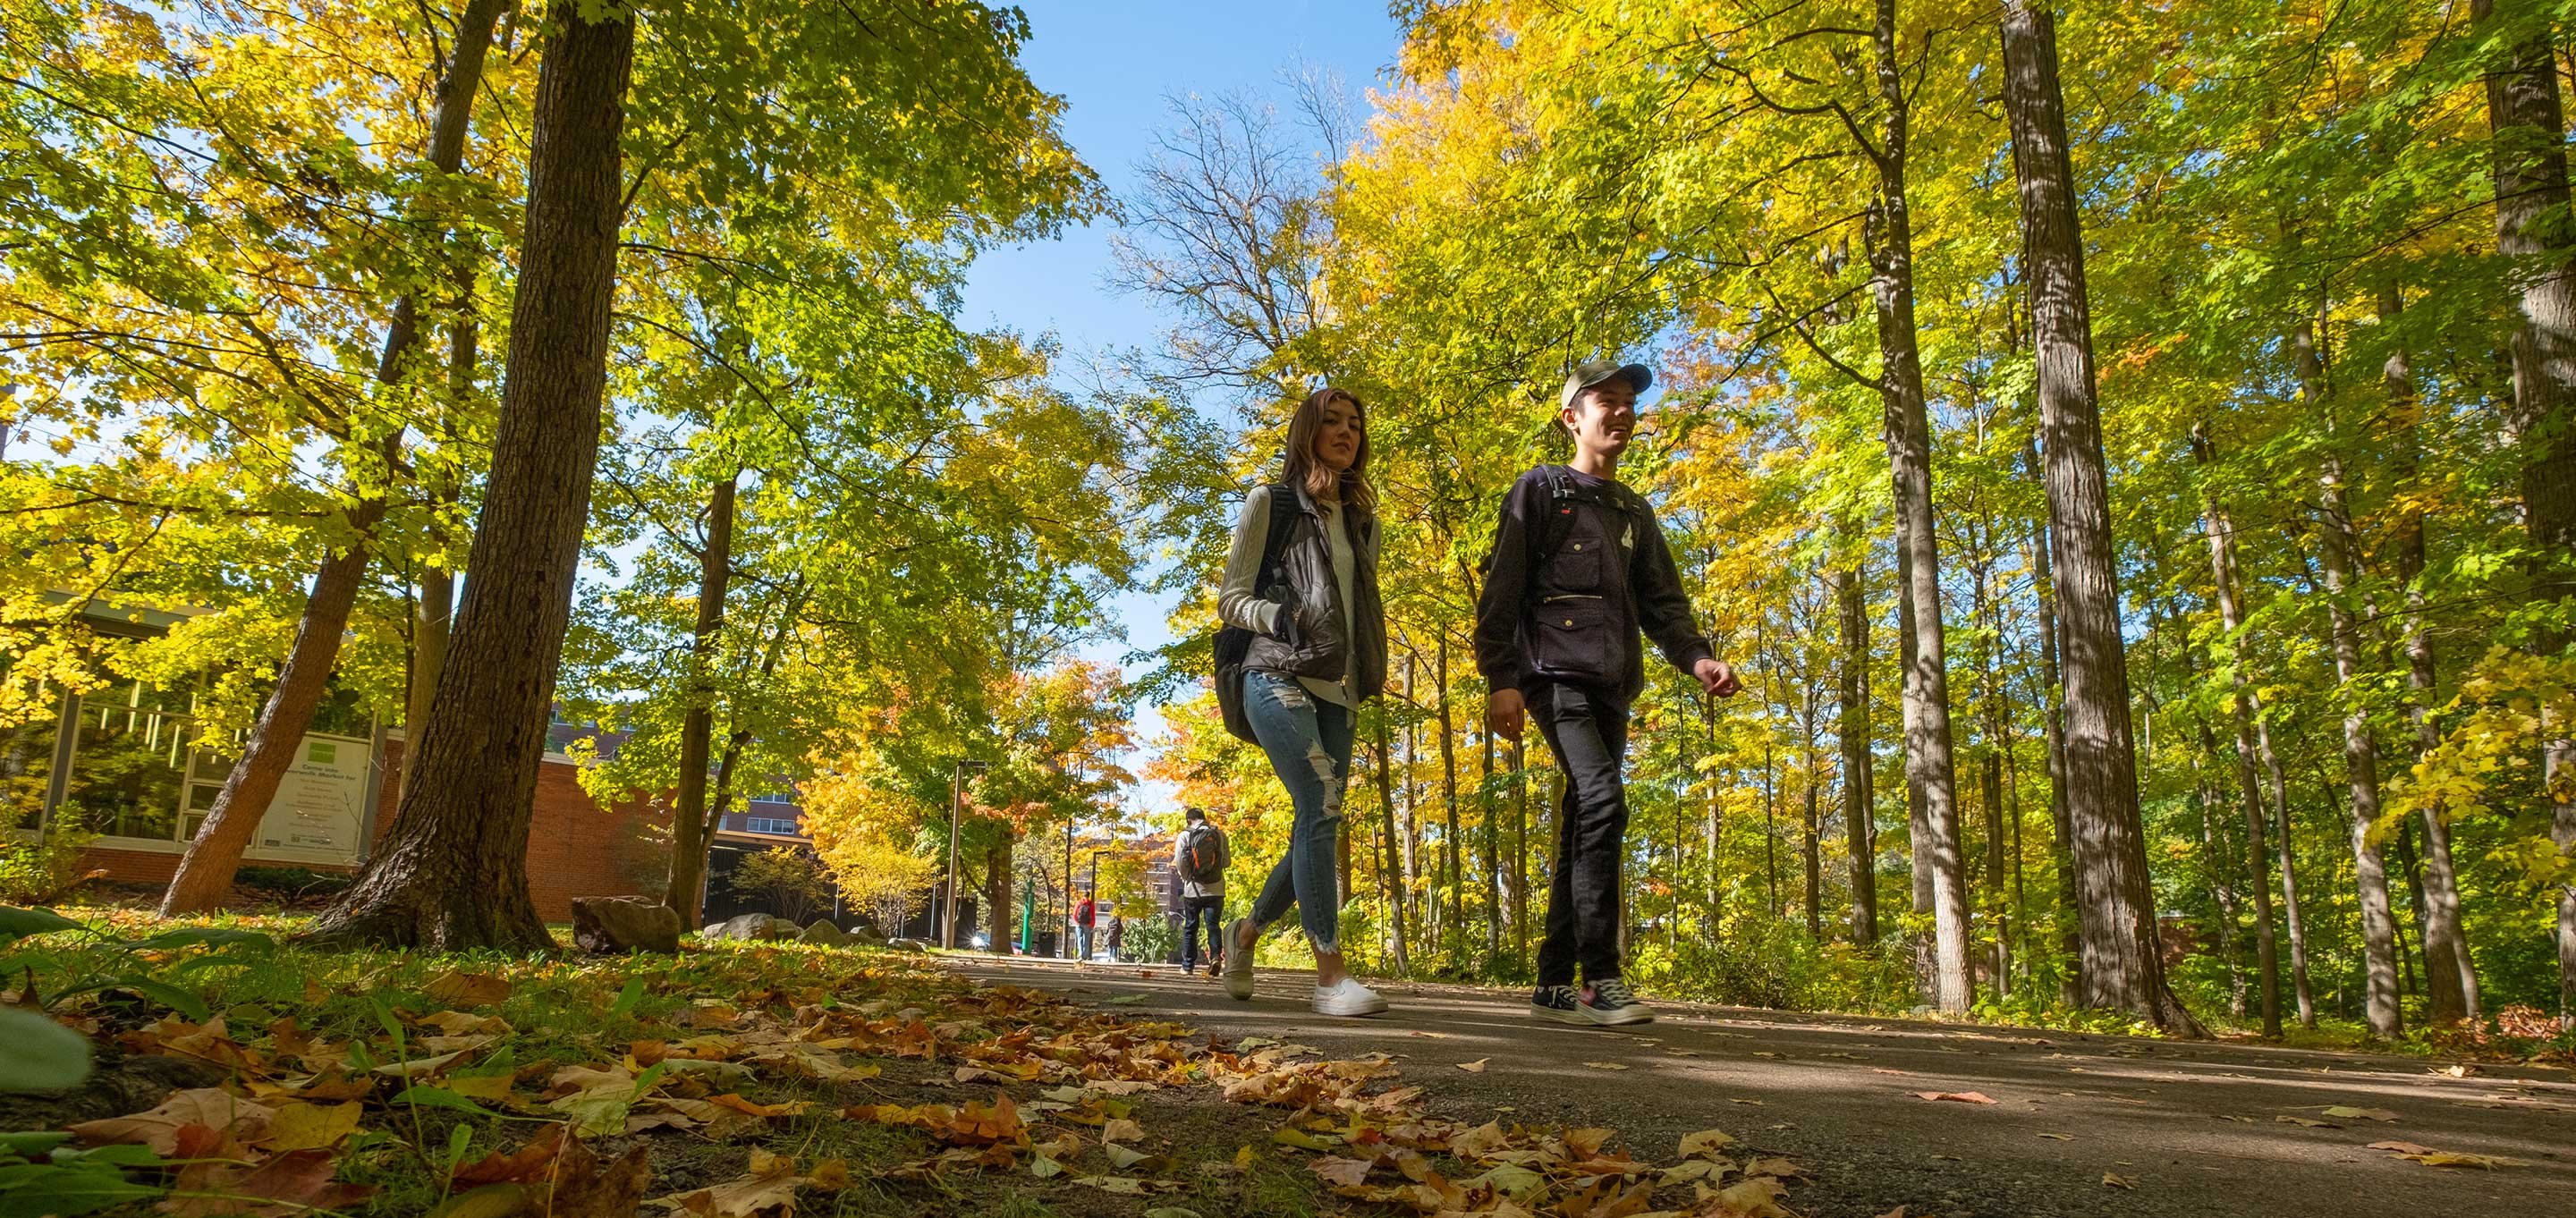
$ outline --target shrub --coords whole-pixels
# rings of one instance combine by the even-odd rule
[[[1180,939],[1178,923],[1171,915],[1158,913],[1128,919],[1124,925],[1122,951],[1127,960],[1146,963],[1166,963],[1178,961]]]
[[[84,869],[82,854],[97,835],[65,825],[59,825],[39,840],[24,840],[0,833],[0,904],[40,906],[55,903],[88,880],[104,875],[104,871]]]

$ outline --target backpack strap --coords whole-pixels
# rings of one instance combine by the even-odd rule
[[[1548,487],[1543,523],[1537,534],[1538,549],[1532,556],[1532,571],[1540,569],[1561,549],[1572,530],[1574,512],[1579,504],[1598,504],[1622,515],[1642,528],[1644,514],[1634,492],[1616,483],[1597,489],[1587,489],[1578,484],[1567,467],[1552,464],[1541,467]]]

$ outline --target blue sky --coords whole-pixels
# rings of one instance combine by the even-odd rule
[[[1282,71],[1305,64],[1337,71],[1357,98],[1393,63],[1401,38],[1383,0],[1309,0],[1254,4],[1035,2],[1022,3],[1034,31],[1022,61],[1039,86],[1068,100],[1064,128],[1072,145],[1114,194],[1126,195],[1155,130],[1169,123],[1167,98],[1250,89],[1275,97],[1287,108]],[[1125,347],[1152,349],[1168,323],[1148,302],[1106,288],[1114,223],[1102,221],[1047,242],[986,253],[970,272],[961,321],[970,326],[1057,336],[1069,357]],[[1157,598],[1130,594],[1114,604],[1129,640],[1086,648],[1091,658],[1114,661],[1130,650],[1168,642],[1168,604]],[[1159,716],[1145,707],[1138,722],[1138,739],[1150,740],[1160,727]],[[1158,792],[1140,792],[1139,810],[1161,812]]]

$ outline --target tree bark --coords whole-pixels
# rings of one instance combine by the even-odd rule
[[[412,745],[416,781],[404,794],[389,844],[309,934],[319,941],[454,950],[488,946],[512,950],[549,949],[554,945],[527,892],[526,851],[533,793],[546,745],[555,677],[569,614],[597,452],[621,201],[620,137],[635,40],[633,20],[612,10],[594,23],[566,9],[552,14],[533,116],[526,235],[486,500],[468,559],[469,580],[429,721]]]
[[[1481,749],[1481,775],[1478,804],[1480,814],[1486,925],[1486,969],[1491,970],[1500,953],[1503,910],[1501,891],[1502,860],[1499,853],[1498,810],[1495,805],[1495,753],[1494,734],[1489,730],[1479,730]]]
[[[2576,552],[2576,244],[2569,237],[2569,186],[2562,110],[2548,9],[2529,0],[2506,0],[2502,18],[2492,0],[2472,0],[2472,17],[2480,26],[2513,21],[2502,60],[2491,69],[2486,82],[2493,141],[2498,256],[2511,262],[2521,322],[2511,342],[2516,431],[2523,451],[2520,471],[2526,524],[2536,558],[2529,600],[2546,621],[2576,596],[2568,555]],[[2576,851],[2576,724],[2546,724],[2543,750],[2544,778],[2552,803],[2552,840],[2562,856]],[[2556,929],[2562,1024],[2576,1028],[2576,881],[2558,893]],[[2562,655],[2570,639],[2563,628],[2548,624],[2536,631],[2532,650],[2546,657]]]
[[[164,917],[212,910],[226,898],[245,852],[286,774],[301,754],[304,736],[325,693],[371,554],[372,534],[387,510],[385,497],[362,495],[343,517],[353,536],[336,553],[327,553],[315,576],[289,654],[235,765],[179,864],[159,908]],[[427,154],[432,168],[443,175],[459,171],[471,107],[480,85],[482,65],[504,0],[469,0],[459,17],[454,55],[441,81]],[[400,381],[418,333],[416,294],[400,296],[383,342],[377,377],[389,385]],[[400,430],[380,442],[389,467],[401,446]]]
[[[2253,704],[2237,647],[2242,621],[2232,550],[2232,524],[2214,491],[2203,487],[2203,524],[2211,559],[2215,602],[2220,614],[2224,639],[2212,659],[2229,672],[2238,796],[2245,828],[2249,883],[2255,905],[2257,968],[2264,1036],[2276,1038],[2282,1033],[2277,941],[2273,924],[2269,856],[2264,843],[2264,813],[2259,789],[2253,733]],[[2196,461],[2206,474],[2216,463],[2215,448],[2203,427],[2195,424],[2191,440]]]
[[[1820,830],[1821,754],[1817,744],[1817,713],[1820,696],[1811,679],[1804,696],[1804,712],[1802,858],[1804,877],[1804,915],[1810,939],[1822,938],[1822,880]]]
[[[1934,939],[1932,965],[1935,1006],[1944,1013],[1964,1013],[1973,1002],[1968,963],[1968,908],[1961,860],[1931,473],[1931,436],[1919,354],[1907,170],[1910,106],[1896,52],[1895,0],[1878,0],[1873,35],[1876,77],[1886,117],[1878,163],[1880,194],[1870,251],[1882,362],[1880,378],[1893,480],[1898,544],[1908,560],[1902,572],[1910,590],[1912,646],[1905,673],[1908,779],[1921,785],[1924,803],[1923,826],[1914,848],[1929,853]]]
[[[2330,641],[2346,710],[2343,719],[2344,753],[2353,814],[2351,844],[2355,859],[2357,894],[2362,922],[2366,988],[2366,1021],[2373,1037],[2394,1038],[2401,1030],[2395,924],[2382,848],[2371,836],[2381,809],[2376,750],[2366,706],[2356,685],[2363,677],[2359,626],[2348,602],[2359,575],[2359,546],[2347,508],[2343,468],[2333,435],[2332,406],[2322,400],[2322,376],[2313,323],[2301,322],[2293,337],[2296,371],[2309,406],[2327,419],[2328,442],[2323,451],[2318,478]]]
[[[2006,0],[2000,20],[2006,106],[2018,183],[2055,564],[2063,631],[2069,809],[2078,873],[2086,1006],[2121,1008],[2174,1035],[2202,1035],[2202,1028],[2166,986],[2147,872],[2107,489],[2075,187],[2066,136],[2052,15],[2029,0]]]
[[[731,571],[732,540],[739,475],[735,472],[717,483],[710,494],[695,625],[691,645],[689,684],[690,703],[682,721],[671,851],[667,873],[665,904],[680,912],[682,926],[698,926],[708,847],[706,805],[708,769],[714,714],[711,668],[715,663]]]
[[[1869,655],[1868,620],[1863,568],[1857,563],[1841,572],[1836,581],[1839,616],[1839,737],[1841,752],[1841,782],[1852,886],[1850,926],[1854,942],[1863,947],[1874,945],[1878,936],[1875,882],[1874,783],[1871,715],[1866,686]]]
[[[1445,924],[1455,933],[1463,929],[1465,892],[1461,862],[1461,844],[1454,734],[1451,718],[1447,636],[1444,631],[1438,638],[1435,677],[1438,685],[1436,707],[1443,777],[1444,827],[1443,842],[1449,909]],[[1453,960],[1457,949],[1452,943],[1451,951]]]

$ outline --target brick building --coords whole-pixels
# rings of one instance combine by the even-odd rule
[[[69,825],[98,835],[84,857],[111,881],[166,884],[228,774],[233,757],[192,744],[203,685],[175,690],[125,679],[86,694],[56,693],[52,716],[0,730],[0,830],[32,835]],[[244,855],[244,865],[300,867],[322,872],[355,872],[392,827],[403,751],[403,732],[371,719],[352,697],[334,695],[319,711],[296,760]],[[603,806],[582,789],[566,744],[597,733],[590,726],[554,723],[533,801],[527,861],[531,894],[540,917],[563,922],[576,896],[660,895],[666,870],[668,797],[638,798]],[[723,816],[711,847],[709,909],[735,913],[754,906],[726,892],[719,879],[746,853],[777,844],[810,849],[791,791],[755,794],[746,810]],[[101,631],[140,638],[164,631],[183,616],[96,606],[89,616]],[[601,738],[602,751],[614,753],[616,738]]]

